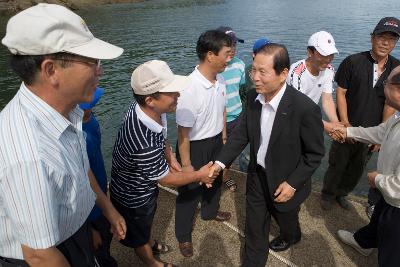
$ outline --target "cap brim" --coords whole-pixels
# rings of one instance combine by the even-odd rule
[[[386,32],[390,32],[396,34],[398,36],[400,36],[400,31],[396,31],[395,29],[391,28],[387,29],[389,28],[382,28],[384,29],[380,29],[373,32],[373,34],[380,34]]]
[[[64,50],[64,52],[66,52],[91,58],[100,59],[113,59],[118,57],[123,53],[123,49],[121,48],[96,38],[93,38],[93,39],[85,44],[78,46],[70,48]]]
[[[323,56],[328,56],[334,54],[339,54],[339,52],[336,47],[332,47],[328,49],[323,50],[319,47],[315,47],[318,52]]]
[[[188,76],[174,75],[174,79],[172,82],[162,89],[157,92],[180,92],[187,88],[189,85],[189,81],[190,81]]]

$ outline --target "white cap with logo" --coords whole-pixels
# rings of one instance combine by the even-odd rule
[[[122,55],[123,49],[103,41],[94,37],[88,28],[84,20],[79,16],[65,7],[53,4],[40,3],[21,12],[10,18],[7,25],[6,34],[1,42],[9,49],[12,54],[19,55],[43,55],[64,52],[70,53],[96,59],[111,59]]]
[[[188,76],[174,75],[169,67],[166,62],[159,60],[152,60],[139,65],[133,72],[131,78],[131,86],[135,94],[140,95],[149,95],[158,92],[179,92],[184,90],[188,86],[189,82]]]
[[[335,43],[334,39],[331,34],[325,31],[320,31],[311,35],[311,36],[308,41],[308,46],[312,46],[323,56],[328,56],[334,54],[339,53],[335,45]]]

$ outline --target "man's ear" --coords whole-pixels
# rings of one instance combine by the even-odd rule
[[[208,60],[206,61],[210,63],[213,62],[213,57],[214,59],[215,55],[212,51],[208,51],[206,55],[206,58],[204,59]]]
[[[53,85],[53,86],[58,84],[59,80],[59,71],[61,70],[61,66],[57,64],[56,63],[54,60],[50,59],[45,59],[41,64],[40,77],[41,75],[42,80],[43,80],[47,81]]]
[[[279,78],[281,83],[286,81],[288,74],[288,69],[286,68],[280,73]]]
[[[156,99],[152,98],[154,97],[148,96],[145,98],[145,102],[148,107],[153,108],[154,108],[155,105],[154,100]]]
[[[307,57],[310,58],[313,54],[314,53],[311,49],[307,49]]]

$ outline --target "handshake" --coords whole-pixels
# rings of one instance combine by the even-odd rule
[[[330,137],[334,140],[341,143],[347,142],[346,141],[350,143],[354,143],[354,140],[352,139],[347,139],[347,130],[346,128],[351,126],[350,124],[334,123],[329,123],[329,126],[327,131]]]
[[[200,175],[200,179],[199,183],[202,184],[206,184],[204,185],[208,188],[212,187],[212,185],[214,181],[218,176],[222,169],[217,163],[210,161],[210,162],[199,169],[198,171]]]

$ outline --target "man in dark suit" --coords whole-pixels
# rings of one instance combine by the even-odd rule
[[[250,158],[246,190],[246,211],[245,248],[242,266],[265,266],[268,256],[268,240],[271,215],[275,218],[280,227],[280,235],[269,244],[272,250],[279,251],[286,250],[291,245],[300,241],[301,235],[298,218],[301,203],[307,198],[311,190],[311,176],[318,166],[324,154],[323,131],[321,112],[319,107],[305,95],[285,83],[290,65],[287,49],[283,45],[270,43],[266,45],[256,54],[250,74],[256,89],[249,91],[245,110],[242,114],[241,121],[223,148],[211,170],[210,175],[215,175],[232,162],[243,149],[250,143]]]

